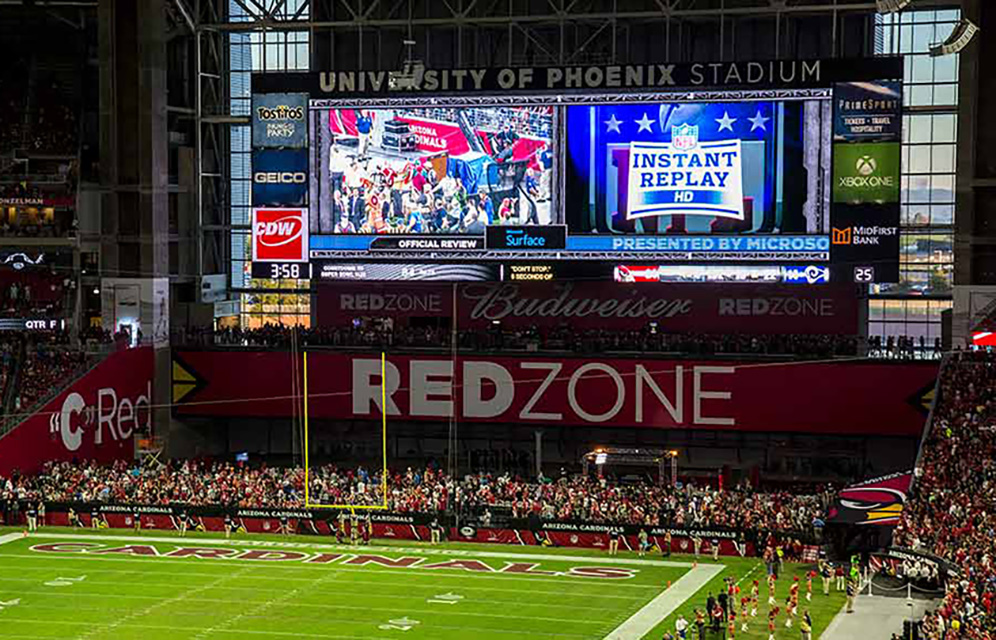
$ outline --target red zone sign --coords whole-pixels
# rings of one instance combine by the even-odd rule
[[[161,552],[156,546],[137,544],[111,546],[90,542],[60,542],[34,545],[29,549],[34,552],[64,554],[84,554],[98,556],[124,556],[178,558],[187,558],[274,563],[272,562],[295,562],[352,567],[378,566],[387,568],[426,571],[443,570],[545,576],[559,576],[575,578],[620,579],[633,578],[640,570],[630,568],[591,566],[575,566],[563,571],[554,571],[540,568],[542,564],[533,562],[503,562],[504,567],[496,568],[480,560],[465,558],[439,560],[407,555],[395,558],[372,554],[361,554],[260,549],[249,550],[219,547],[179,547],[167,552]]]
[[[902,436],[920,436],[926,412],[918,400],[933,388],[938,365],[930,363],[759,363],[634,359],[576,359],[541,357],[446,357],[388,356],[386,382],[387,414],[396,419],[440,421],[455,415],[466,421],[585,426],[719,429],[753,431]],[[289,354],[280,352],[188,351],[175,354],[176,366],[189,371],[201,382],[176,410],[179,415],[291,417],[290,385],[292,362]],[[374,355],[309,353],[309,411],[312,418],[379,420],[381,408],[380,358]]]
[[[134,434],[148,431],[151,424],[151,414],[153,367],[153,352],[151,347],[139,347],[115,352],[48,402],[10,432],[0,438],[0,476],[8,476],[15,468],[24,473],[35,473],[48,461],[92,460],[101,463],[134,459]]]

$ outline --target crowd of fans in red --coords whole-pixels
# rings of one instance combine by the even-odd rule
[[[940,402],[936,409],[932,428],[924,443],[913,491],[895,533],[895,543],[940,556],[957,566],[960,575],[948,580],[943,604],[924,619],[922,627],[928,640],[993,640],[996,636],[996,355],[985,353],[964,353],[952,357],[942,373]]]
[[[823,496],[758,492],[745,485],[724,491],[687,485],[681,488],[643,483],[625,485],[594,478],[565,476],[557,480],[530,481],[509,475],[473,474],[457,479],[431,468],[390,472],[388,484],[388,509],[401,513],[438,513],[458,509],[462,512],[495,515],[622,524],[669,525],[695,527],[724,526],[779,532],[809,532],[826,511]],[[152,470],[141,470],[121,462],[111,465],[50,463],[40,475],[0,481],[0,488],[21,499],[63,502],[108,502],[158,505],[173,504],[234,506],[261,508],[299,508],[304,506],[304,469],[187,461]],[[380,471],[369,471],[365,468],[343,469],[329,465],[311,468],[310,500],[325,504],[380,504],[383,499]]]

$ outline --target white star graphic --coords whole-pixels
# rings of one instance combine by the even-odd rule
[[[621,133],[620,126],[624,121],[620,121],[616,119],[615,114],[612,114],[609,120],[603,122],[607,125],[607,133],[612,132]]]
[[[760,128],[765,131],[766,131],[765,123],[771,119],[763,116],[760,110],[758,110],[756,116],[752,118],[748,118],[748,121],[752,123],[751,131],[753,132],[755,129]]]
[[[653,121],[649,119],[645,111],[642,118],[638,120],[634,121],[639,125],[638,133],[643,131],[652,132],[652,126]]]
[[[738,120],[735,118],[731,118],[728,113],[728,111],[724,111],[724,116],[721,118],[715,120],[719,125],[718,131],[721,132],[725,129],[733,133],[733,124]]]

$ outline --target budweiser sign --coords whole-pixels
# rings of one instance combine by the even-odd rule
[[[565,321],[577,318],[597,317],[602,319],[653,320],[686,315],[692,311],[693,301],[688,298],[670,298],[644,295],[639,292],[616,291],[614,295],[598,296],[588,296],[583,292],[575,294],[573,284],[567,283],[559,286],[560,292],[552,291],[547,296],[542,293],[532,295],[523,291],[521,285],[506,284],[500,285],[478,285],[465,287],[462,292],[462,299],[472,304],[469,314],[471,320],[501,321],[507,319],[556,319]]]
[[[622,285],[602,282],[594,283],[481,283],[459,285],[455,310],[451,287],[432,284],[340,284],[319,287],[317,305],[319,325],[348,326],[358,317],[390,317],[403,325],[409,318],[456,317],[459,328],[483,328],[496,321],[511,328],[532,326],[547,327],[568,324],[578,329],[640,329],[655,321],[664,332],[725,333],[774,333],[848,335],[858,334],[859,302],[851,286],[789,286],[744,284],[720,288],[715,286],[695,284]]]

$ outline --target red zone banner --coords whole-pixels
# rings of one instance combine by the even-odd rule
[[[657,322],[659,331],[700,333],[858,335],[859,301],[852,286],[737,285],[724,288],[695,284],[620,285],[614,282],[565,283],[495,283],[458,285],[457,326],[464,328],[486,328],[496,321],[507,327],[554,327],[568,324],[579,329],[645,329],[650,322]],[[452,286],[414,283],[390,284],[320,284],[317,297],[317,314],[319,326],[349,326],[358,317],[390,317],[405,324],[411,318],[449,318],[453,316]]]
[[[134,459],[134,434],[148,431],[151,421],[152,383],[154,371],[152,347],[141,347],[114,352],[92,369],[41,407],[31,416],[0,438],[0,476],[9,476],[14,469],[30,474],[38,471],[46,461],[92,460],[103,463],[124,459]]]
[[[448,539],[470,542],[521,545],[607,549],[609,544],[608,525],[589,525],[584,527],[555,529],[547,528],[538,533],[529,529],[463,528],[448,527]],[[428,526],[413,523],[415,519],[389,517],[389,522],[372,522],[373,538],[403,540],[430,540],[430,530]],[[95,526],[92,514],[83,512],[78,515],[78,526],[82,528],[135,528],[132,513],[99,513]],[[718,532],[703,531],[701,553],[711,554],[713,541],[718,541],[721,555],[736,555],[740,554],[734,532]],[[273,517],[234,517],[234,523],[247,533],[275,533],[279,531],[280,519]],[[327,521],[305,518],[289,518],[288,523],[292,532],[334,537],[335,532]],[[179,530],[179,524],[174,515],[160,513],[141,513],[141,529],[146,532]],[[693,549],[692,539],[681,529],[671,529],[672,537],[670,545],[672,553],[691,553]],[[193,516],[195,530],[224,532],[224,521],[222,516]],[[649,543],[659,551],[665,543],[666,527],[647,527]],[[50,526],[70,526],[67,511],[49,511],[44,524]],[[620,547],[636,551],[639,547],[638,534],[620,535]],[[754,543],[746,542],[743,551],[747,556],[754,556]]]
[[[460,356],[454,361],[442,356],[389,355],[386,364],[387,411],[391,419],[440,422],[455,414],[463,421],[584,426],[702,429],[919,437],[926,418],[922,398],[932,390],[938,369],[937,364],[876,362],[755,363],[650,359]],[[178,415],[286,418],[292,415],[291,385],[292,360],[289,353],[270,351],[174,351],[174,372],[187,372],[173,386],[196,384],[174,409]],[[314,352],[308,353],[309,414],[310,418],[380,420],[381,364],[379,355]]]

